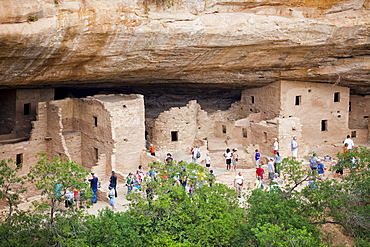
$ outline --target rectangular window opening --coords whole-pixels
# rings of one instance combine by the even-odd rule
[[[178,131],[171,131],[171,141],[173,142],[178,141]]]
[[[94,117],[94,126],[97,127],[98,125],[98,118],[94,116],[93,119]]]
[[[99,156],[99,152],[98,148],[94,148],[94,150],[95,160],[98,161]]]
[[[301,96],[299,95],[297,96],[295,96],[295,105],[301,105]]]
[[[335,92],[334,95],[334,102],[340,102],[340,92]]]
[[[31,103],[28,103],[24,104],[24,115],[30,115],[31,109]]]
[[[267,143],[267,132],[264,132],[264,143]]]
[[[369,118],[369,116],[365,116],[362,118],[366,118],[365,119]]]
[[[22,165],[23,161],[23,153],[19,153],[21,154],[16,154],[16,165],[18,168]]]
[[[351,112],[351,102],[349,102],[349,112]]]
[[[321,120],[321,131],[327,131],[327,120]]]
[[[242,134],[243,138],[247,138],[247,129],[246,128],[242,128]]]
[[[351,138],[356,138],[357,132],[355,131],[351,131]]]
[[[254,104],[255,102],[255,97],[253,96],[251,96],[251,104]]]
[[[226,125],[222,125],[222,133],[226,134],[227,133],[226,129]]]

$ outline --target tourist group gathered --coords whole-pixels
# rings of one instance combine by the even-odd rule
[[[129,172],[126,177],[121,177],[122,181],[120,185],[126,187],[125,193],[124,197],[129,200],[131,195],[145,195],[147,199],[153,199],[155,195],[155,186],[150,182],[166,181],[164,180],[172,181],[172,186],[179,186],[191,196],[200,188],[204,185],[213,186],[216,180],[215,169],[224,176],[234,176],[230,185],[234,187],[238,198],[242,198],[243,190],[246,181],[243,175],[243,170],[238,167],[239,159],[238,148],[227,148],[223,154],[226,166],[226,174],[222,168],[215,168],[211,169],[212,160],[208,151],[202,159],[200,147],[195,146],[190,150],[191,156],[191,163],[197,164],[201,164],[202,170],[198,170],[186,171],[186,169],[173,169],[175,163],[181,165],[182,161],[178,162],[174,160],[171,153],[167,153],[163,163],[168,169],[164,172],[157,171],[156,162],[152,163],[145,173],[143,165],[139,165],[136,171]],[[270,157],[262,157],[258,149],[255,149],[253,157],[255,166],[255,180],[254,184],[248,184],[256,189],[268,190],[272,191],[281,190],[281,168],[282,158],[279,152],[279,143],[277,138],[274,138]],[[309,188],[316,188],[315,182],[325,179],[325,172],[326,168],[324,163],[330,162],[337,167],[335,174],[340,178],[344,173],[343,164],[332,161],[329,155],[319,158],[316,152],[311,152],[309,160],[309,169],[311,170],[312,176],[308,178],[308,184]],[[65,207],[84,207],[84,202],[88,199],[85,195],[85,191],[78,191],[78,189],[65,193]],[[108,199],[108,204],[112,210],[115,210],[116,199],[118,195],[117,191],[118,185],[118,178],[116,172],[112,171],[109,179],[109,183],[107,195]],[[95,173],[91,173],[89,180],[91,191],[91,203],[97,203],[98,199],[98,190],[100,187],[100,181]],[[299,146],[297,137],[293,137],[290,144],[291,154],[291,159],[296,160],[298,156]],[[349,135],[343,142],[343,153],[351,152],[355,145]],[[149,151],[151,156],[156,156],[156,149],[154,145],[150,144]],[[350,161],[354,164],[352,169],[356,169],[356,159]],[[249,182],[254,178],[248,177]],[[59,190],[56,185],[55,191]]]

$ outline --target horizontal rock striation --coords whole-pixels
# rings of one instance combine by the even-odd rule
[[[227,85],[238,87],[262,86],[278,80],[287,80],[321,82],[350,87],[354,93],[370,94],[370,2],[363,0],[342,1],[284,0],[267,1],[259,0],[194,0],[182,1],[158,0],[157,4],[132,0],[1,0],[0,5],[0,88],[25,87],[49,87],[105,84],[126,85],[133,83],[172,83]]]

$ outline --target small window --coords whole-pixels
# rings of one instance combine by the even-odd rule
[[[28,103],[24,104],[24,115],[30,115],[31,109],[31,103]]]
[[[247,138],[247,129],[246,128],[242,128],[242,134],[243,138]]]
[[[94,150],[95,160],[98,161],[99,156],[99,152],[98,148],[94,148]]]
[[[356,138],[357,133],[355,132],[357,131],[351,131],[351,138]]]
[[[327,131],[327,120],[321,120],[321,131]]]
[[[125,105],[123,105],[123,108],[127,108],[127,106]]]
[[[227,133],[226,129],[226,125],[222,125],[222,133],[226,134]]]
[[[97,127],[98,125],[98,118],[94,116],[93,119],[94,117],[94,126]]]
[[[340,92],[335,92],[334,95],[334,102],[340,102]]]
[[[362,118],[366,119],[370,117],[369,116],[365,116]]]
[[[171,131],[171,141],[173,142],[178,141],[178,132],[176,131]]]
[[[21,154],[16,154],[16,165],[18,168],[22,165],[23,161],[23,153],[19,153]]]
[[[264,143],[267,143],[267,132],[264,132]]]
[[[308,89],[309,94],[311,91],[311,89]]]
[[[301,96],[299,95],[297,96],[295,96],[295,105],[301,105]]]
[[[349,102],[349,112],[351,112],[351,102]]]
[[[254,104],[255,102],[255,97],[253,96],[251,96],[251,104]]]

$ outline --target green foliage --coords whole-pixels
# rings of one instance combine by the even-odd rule
[[[38,17],[36,16],[28,16],[27,22],[30,23],[30,22],[34,22],[38,21]]]
[[[151,169],[156,169],[156,178],[147,179],[142,186],[143,193],[133,194],[129,211],[117,213],[107,210],[101,211],[98,216],[84,216],[80,210],[62,210],[58,206],[67,190],[87,188],[86,178],[89,172],[72,162],[56,158],[50,161],[43,155],[37,165],[31,169],[28,177],[45,197],[44,201],[36,203],[36,209],[32,211],[16,211],[11,218],[11,224],[0,223],[0,246],[219,246],[324,246],[320,238],[320,230],[316,227],[321,224],[334,223],[344,226],[347,233],[356,237],[357,246],[367,246],[370,238],[370,176],[369,172],[370,150],[361,147],[348,154],[337,154],[346,170],[351,168],[351,173],[341,181],[331,180],[317,181],[315,189],[307,187],[297,191],[312,175],[310,170],[303,168],[301,162],[284,158],[281,167],[286,185],[282,190],[273,191],[255,190],[251,191],[246,198],[246,207],[242,206],[236,195],[235,191],[222,184],[209,185],[208,171],[196,164],[178,163],[174,162],[170,165],[159,163],[150,164]],[[187,181],[187,185],[194,185],[194,193],[190,194],[181,185],[180,181]],[[7,168],[1,172],[8,177],[17,172]],[[352,156],[358,161],[353,170]],[[4,184],[4,178],[0,177],[0,189]],[[21,182],[23,180],[13,180],[10,184]],[[1,167],[7,167],[3,161]],[[151,195],[145,197],[145,191]]]
[[[310,170],[308,170],[302,169],[302,163],[301,161],[297,161],[290,158],[284,158],[281,163],[281,168],[284,180],[286,181],[285,190],[289,193],[293,192],[297,187],[303,183],[303,182],[308,181],[308,178],[312,175]]]
[[[138,235],[138,233],[134,226],[136,220],[127,213],[126,212],[122,213],[122,212],[115,213],[110,210],[106,209],[101,211],[100,211],[98,216],[91,216],[86,220],[85,224],[87,228],[85,242],[89,246],[142,246],[142,242]]]
[[[48,207],[50,210],[49,218],[51,224],[52,222],[59,203],[60,204],[64,200],[64,196],[67,190],[72,191],[76,189],[80,191],[90,191],[88,188],[89,186],[86,179],[89,173],[86,169],[82,168],[82,166],[77,164],[73,161],[67,160],[63,160],[57,157],[50,161],[44,154],[40,154],[40,159],[35,167],[31,167],[28,176],[29,181],[35,184],[36,188],[41,191],[41,195],[47,195],[39,202],[35,202],[34,204],[38,210],[44,211]]]
[[[245,211],[239,206],[236,197],[235,191],[222,184],[216,184],[212,187],[208,186],[207,181],[208,178],[204,168],[196,164],[182,163],[169,166],[162,164],[157,164],[158,173],[157,177],[157,181],[152,181],[148,186],[153,187],[156,195],[155,200],[138,198],[135,198],[128,213],[136,220],[134,224],[142,238],[143,244],[151,246],[231,246],[233,241],[238,233],[238,228],[246,219]],[[176,182],[177,178],[183,179],[187,177],[188,184],[196,185],[194,195],[190,195]]]
[[[319,242],[317,237],[312,236],[313,234],[305,229],[306,228],[299,229],[288,227],[281,226],[267,223],[263,225],[258,224],[256,228],[252,228],[251,230],[254,234],[256,238],[256,246],[281,247],[289,246],[290,247],[299,247],[303,246],[308,247],[322,247],[326,246]]]
[[[25,179],[17,175],[17,172],[21,169],[22,165],[17,165],[10,159],[7,163],[4,159],[0,163],[0,200],[3,201],[4,199],[9,208],[6,218],[7,221],[11,216],[13,212],[14,208],[16,208],[20,202],[20,195],[26,191],[26,188],[24,187]],[[12,168],[12,166],[16,168]]]

